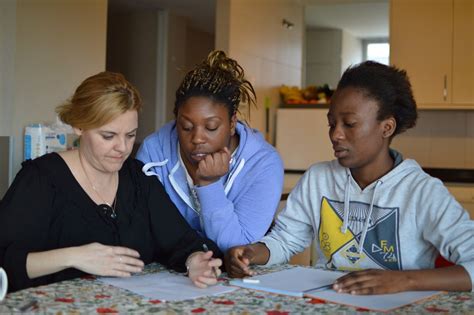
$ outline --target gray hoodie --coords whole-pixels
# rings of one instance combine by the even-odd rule
[[[441,181],[426,174],[414,160],[407,159],[399,164],[387,174],[362,190],[351,176],[350,170],[340,165],[337,160],[315,164],[305,173],[289,196],[286,207],[278,216],[274,227],[268,235],[262,239],[269,249],[271,254],[267,265],[289,261],[290,256],[302,251],[314,241],[314,248],[319,258],[314,264],[320,267],[343,270],[356,270],[372,268],[392,270],[431,269],[439,252],[449,260],[465,268],[474,284],[474,221],[469,219],[469,215],[447,190]]]

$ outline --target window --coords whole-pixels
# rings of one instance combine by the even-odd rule
[[[384,64],[389,65],[389,53],[390,47],[387,39],[383,40],[363,40],[363,54],[364,60],[372,60]]]

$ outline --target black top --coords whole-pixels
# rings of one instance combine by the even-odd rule
[[[203,242],[218,256],[223,256],[212,241],[200,237],[186,222],[169,198],[160,182],[153,177],[147,177],[141,172],[142,163],[133,159],[127,159],[119,173],[119,184],[117,193],[116,208],[117,218],[111,218],[110,207],[95,204],[76,180],[66,163],[58,154],[52,153],[25,163],[0,204],[0,264],[7,272],[11,291],[73,278],[85,274],[79,270],[70,268],[54,274],[32,279],[28,278],[26,270],[26,258],[28,253],[88,244],[98,242],[105,245],[124,246],[137,250],[145,264],[158,262],[178,271],[185,271],[184,263],[189,254],[202,249]]]

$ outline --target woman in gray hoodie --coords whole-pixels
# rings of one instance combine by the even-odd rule
[[[394,136],[414,126],[417,118],[416,105],[406,72],[399,69],[368,61],[346,70],[339,83],[328,112],[329,134],[336,160],[314,164],[304,175],[289,196],[287,206],[278,217],[273,230],[256,244],[231,248],[226,257],[226,268],[231,276],[240,277],[254,274],[249,268],[250,264],[271,264],[287,262],[292,255],[302,251],[313,242],[318,258],[314,265],[326,268],[354,271],[337,280],[333,287],[335,291],[356,294],[378,294],[417,290],[435,290],[464,291],[471,290],[474,277],[474,222],[439,180],[427,175],[414,160],[404,158],[389,147]],[[434,270],[434,262],[439,253],[457,265]]]

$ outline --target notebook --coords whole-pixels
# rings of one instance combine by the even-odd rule
[[[345,274],[344,272],[299,267],[252,277],[252,280],[258,280],[260,283],[247,283],[240,279],[230,280],[230,284],[235,286],[286,295],[300,297],[310,297],[325,300],[336,303],[359,307],[372,310],[383,311],[389,311],[399,307],[413,303],[422,299],[428,298],[440,293],[439,291],[410,291],[392,294],[374,295],[354,295],[335,292],[332,288],[334,281]]]

